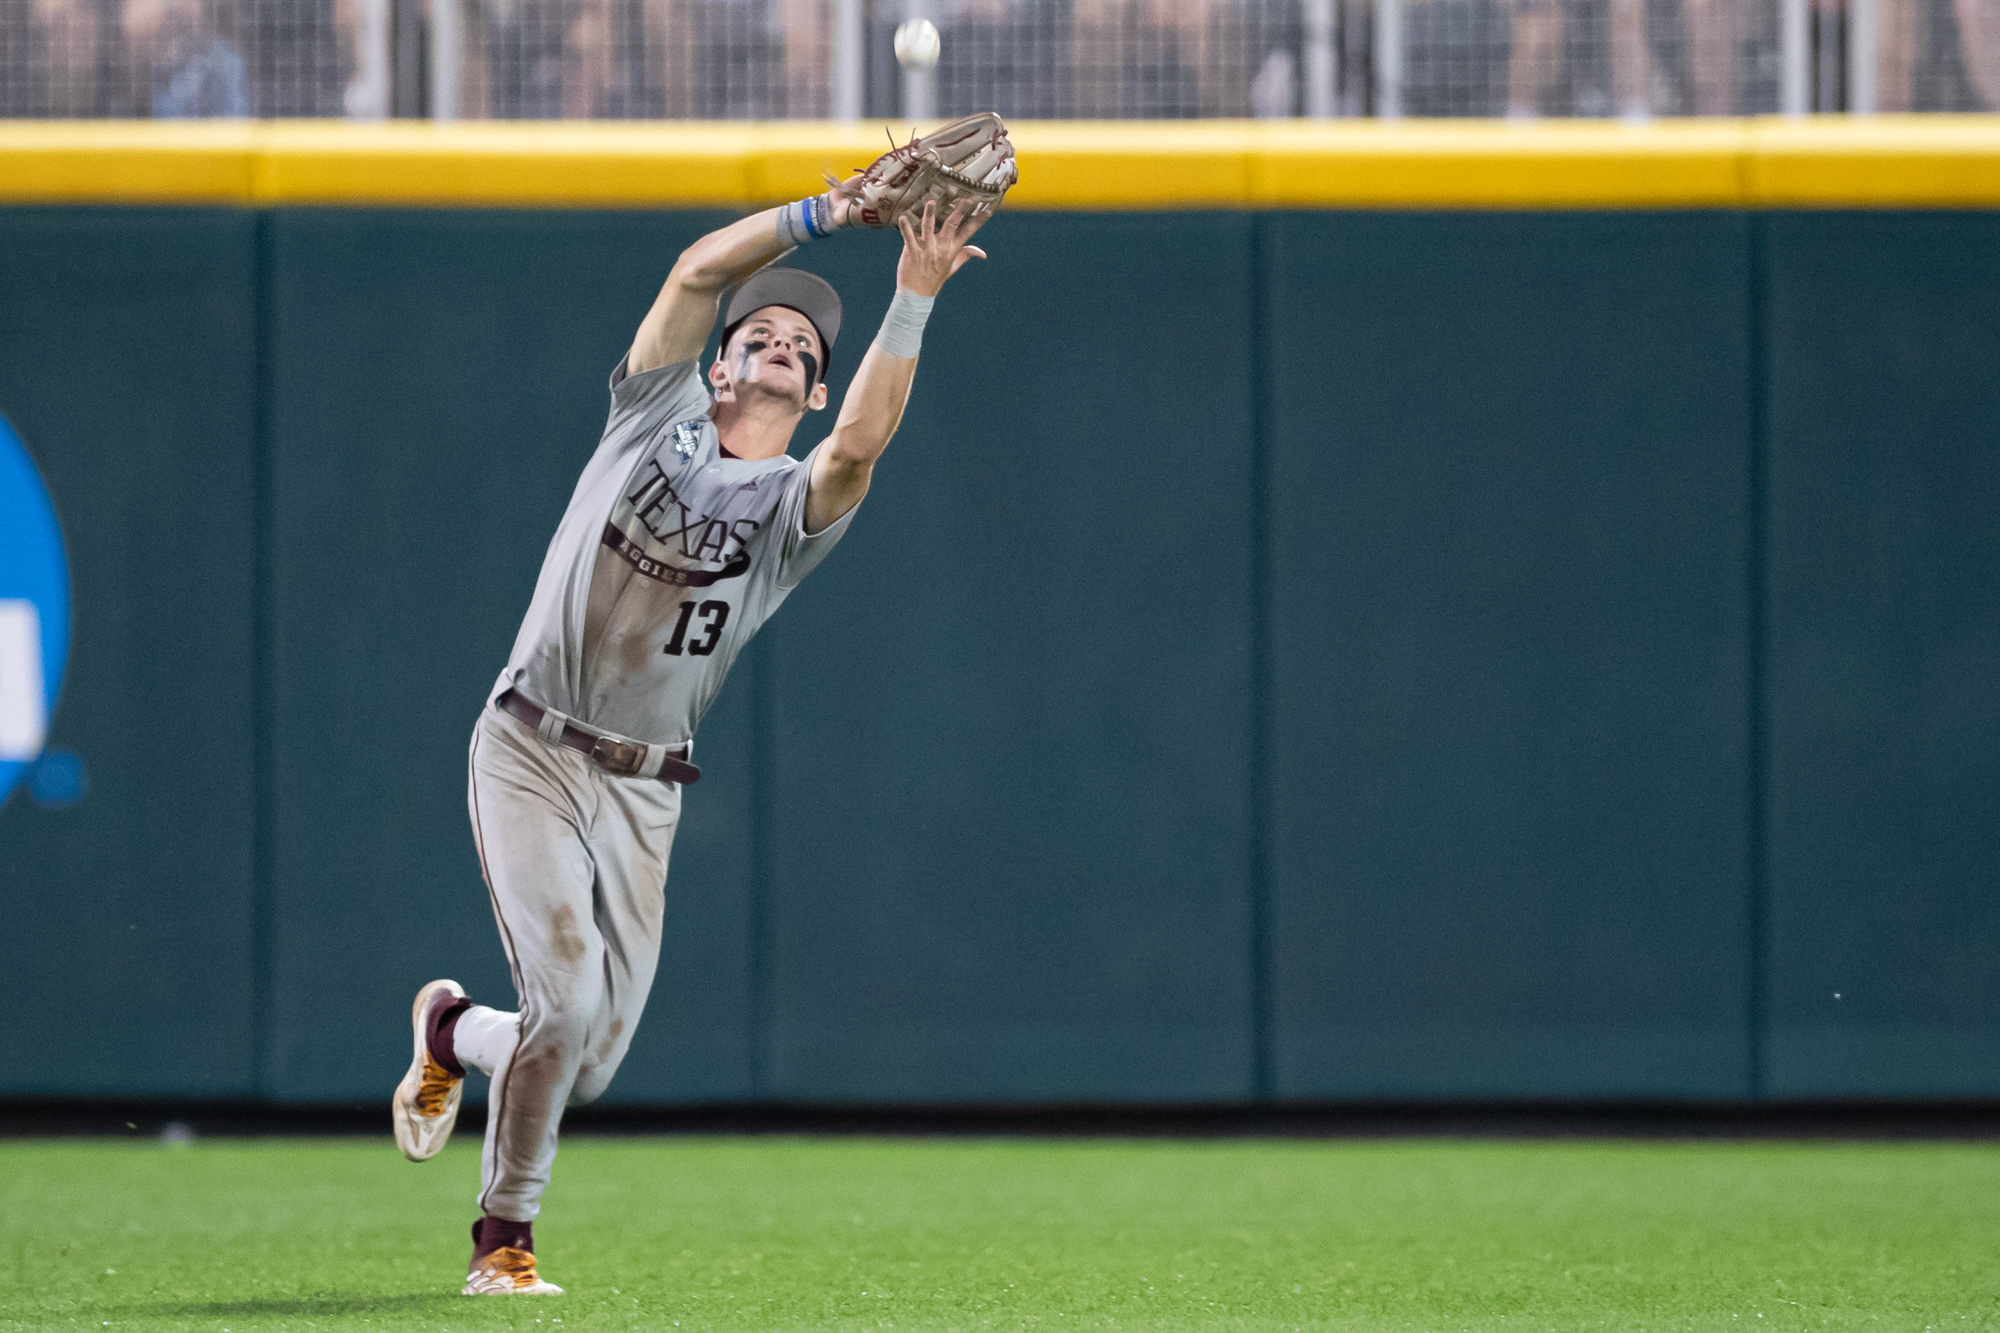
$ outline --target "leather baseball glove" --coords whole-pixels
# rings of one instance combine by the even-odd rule
[[[926,201],[937,201],[940,218],[962,199],[991,212],[1019,177],[1014,152],[1004,121],[994,112],[966,116],[880,156],[863,171],[834,187],[849,198],[848,223],[873,228],[894,228],[902,214],[921,210]]]

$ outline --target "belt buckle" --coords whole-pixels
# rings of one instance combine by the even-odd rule
[[[592,748],[591,757],[599,766],[619,775],[629,775],[637,770],[641,761],[642,746],[617,741],[607,736],[598,736]]]

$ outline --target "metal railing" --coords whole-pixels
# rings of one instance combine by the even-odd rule
[[[2000,0],[0,0],[0,117],[56,117],[807,118],[919,120],[989,107],[1014,118],[1390,117],[1653,117],[1776,113],[2000,110]],[[895,66],[889,37],[896,23],[923,14],[943,32],[943,56],[934,71],[913,75]]]

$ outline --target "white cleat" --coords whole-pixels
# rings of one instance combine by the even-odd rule
[[[520,1295],[561,1294],[563,1289],[539,1277],[533,1252],[516,1247],[503,1246],[483,1256],[469,1274],[461,1294],[469,1296],[482,1295]]]
[[[430,1055],[427,1043],[427,1020],[433,1001],[441,995],[463,997],[465,993],[456,981],[440,979],[427,984],[417,993],[413,1006],[414,1054],[410,1068],[396,1089],[391,1105],[396,1143],[406,1157],[417,1162],[436,1156],[448,1140],[455,1124],[463,1089],[463,1077],[454,1077]]]

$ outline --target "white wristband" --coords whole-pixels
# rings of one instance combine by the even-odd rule
[[[919,355],[923,331],[936,297],[924,296],[898,289],[893,298],[875,342],[887,355],[901,359],[914,359]]]
[[[789,246],[796,247],[830,234],[837,229],[832,220],[833,204],[830,194],[823,193],[786,204],[778,211],[777,230],[780,241]]]

